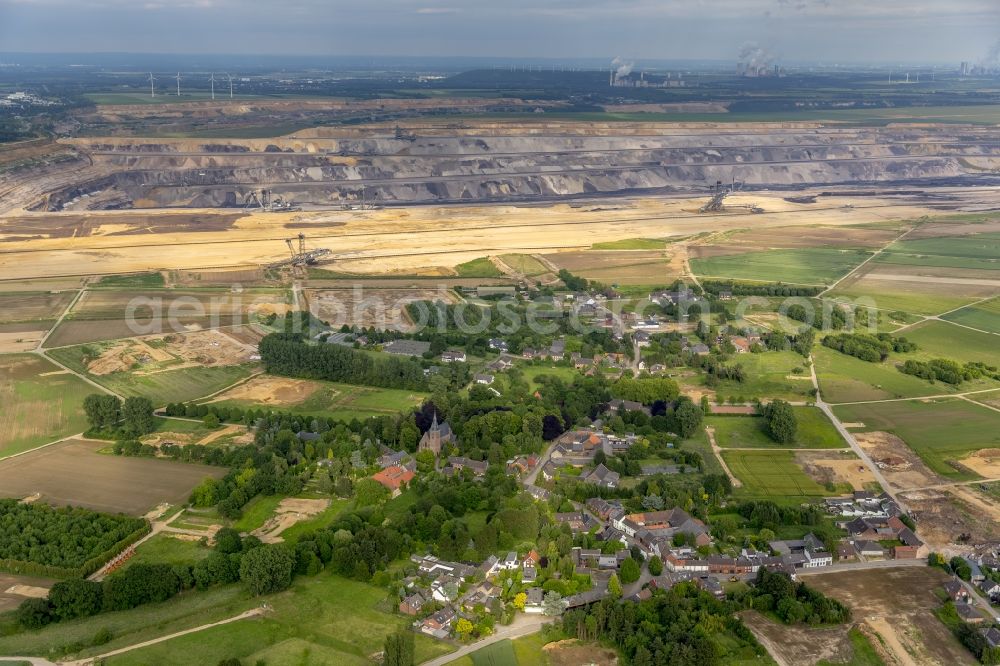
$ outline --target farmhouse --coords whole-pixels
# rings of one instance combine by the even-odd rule
[[[407,484],[414,478],[415,474],[412,470],[397,466],[390,466],[373,475],[370,477],[394,493],[399,492],[402,485]]]

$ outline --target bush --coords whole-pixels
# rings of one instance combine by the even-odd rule
[[[39,629],[47,625],[53,620],[49,603],[46,599],[29,598],[22,602],[18,608],[16,616],[19,624],[25,628],[30,630]]]

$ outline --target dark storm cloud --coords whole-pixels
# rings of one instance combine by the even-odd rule
[[[183,53],[267,53],[453,56],[612,57],[620,53],[625,60],[684,58],[736,60],[742,44],[753,41],[789,60],[955,61],[981,59],[999,35],[1000,2],[989,0],[673,0],[373,0],[366,1],[277,0],[0,0],[0,51],[121,51]]]

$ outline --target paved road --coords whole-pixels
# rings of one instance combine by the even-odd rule
[[[819,386],[813,357],[810,355],[809,359],[812,384],[816,390],[815,405],[828,417],[842,437],[850,446],[853,451],[871,471],[874,477],[879,483],[883,490],[895,501],[902,511],[907,512],[907,506],[899,498],[881,471],[868,454],[859,444],[853,435],[847,429],[834,413],[829,404],[823,401]]]
[[[496,633],[482,640],[460,647],[457,651],[428,661],[422,662],[422,666],[442,666],[487,646],[505,639],[513,639],[532,634],[540,630],[542,626],[553,619],[542,614],[519,614],[511,625],[499,628]]]

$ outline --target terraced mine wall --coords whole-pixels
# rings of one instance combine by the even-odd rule
[[[1000,184],[1000,129],[957,127],[819,128],[690,128],[608,125],[587,130],[507,128],[434,128],[400,135],[387,128],[374,129],[367,135],[319,128],[272,140],[223,140],[76,139],[69,142],[92,165],[72,184],[59,183],[29,205],[39,210],[186,207],[241,207],[248,191],[265,188],[295,204],[331,206],[356,204],[362,200],[390,205],[456,202],[517,201],[655,193],[703,193],[714,184],[738,181],[746,189],[778,189],[854,185],[933,187],[947,185]]]

